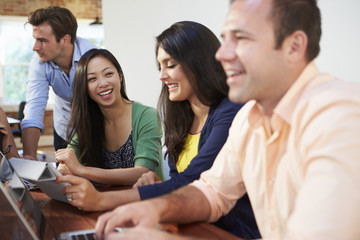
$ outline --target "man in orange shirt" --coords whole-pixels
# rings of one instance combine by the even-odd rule
[[[247,190],[261,234],[264,239],[360,239],[360,229],[357,225],[360,221],[360,137],[360,90],[359,85],[344,82],[329,75],[320,73],[313,60],[318,56],[321,31],[320,11],[315,0],[234,0],[231,5],[222,32],[223,43],[216,55],[226,72],[230,100],[237,103],[247,102],[234,119],[227,141],[217,157],[212,168],[202,174],[199,180],[171,194],[150,200],[123,206],[101,216],[96,226],[98,237],[110,233],[118,226],[139,226],[127,232],[125,236],[146,234],[150,239],[177,238],[155,230],[142,228],[154,226],[158,222],[173,222],[184,223],[200,221],[214,221],[229,211],[238,200]]]

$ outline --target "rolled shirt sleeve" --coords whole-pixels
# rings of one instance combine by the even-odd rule
[[[360,231],[357,225],[360,221],[360,163],[359,159],[360,153],[360,85],[343,82],[326,74],[320,74],[314,63],[310,63],[299,78],[288,91],[275,109],[271,119],[272,135],[267,134],[265,130],[268,125],[268,121],[255,102],[251,101],[242,108],[234,120],[228,139],[215,161],[213,167],[201,175],[200,180],[192,183],[206,195],[211,207],[211,215],[209,221],[213,221],[230,209],[236,199],[244,193],[246,187],[256,218],[263,239],[306,239],[310,240],[325,239],[360,239]]]
[[[32,58],[30,64],[28,78],[27,82],[26,101],[26,105],[24,111],[24,118],[21,123],[21,128],[25,129],[29,127],[36,127],[42,130],[43,132],[44,126],[43,122],[44,114],[48,98],[49,88],[49,82],[46,75],[47,70],[48,66],[44,63],[40,63],[37,55],[35,54]]]

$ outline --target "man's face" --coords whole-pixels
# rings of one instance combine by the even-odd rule
[[[283,94],[283,90],[278,86],[281,85],[281,73],[285,60],[281,49],[275,49],[275,40],[272,21],[270,17],[271,5],[271,0],[237,0],[231,6],[225,21],[222,32],[223,43],[216,54],[216,59],[220,61],[227,75],[227,83],[229,87],[229,97],[231,101],[239,103],[245,102],[253,99],[257,100],[260,105],[267,105],[271,102],[278,101]]]
[[[51,27],[48,23],[44,23],[37,26],[33,26],[33,36],[35,40],[34,47],[33,45],[33,50],[36,51],[39,57],[41,62],[53,61],[56,62],[56,59],[60,57],[63,49],[63,47],[62,38],[59,43],[57,42],[54,34]]]

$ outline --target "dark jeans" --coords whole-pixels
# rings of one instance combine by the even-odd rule
[[[67,146],[67,142],[63,139],[56,133],[55,129],[53,130],[54,140],[54,148],[56,152],[59,149],[66,148]]]
[[[55,129],[53,130],[54,140],[54,148],[56,152],[59,149],[66,148],[67,146],[67,142],[63,139],[56,133]],[[56,166],[56,168],[59,164],[57,161]]]

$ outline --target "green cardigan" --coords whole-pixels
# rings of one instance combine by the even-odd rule
[[[132,142],[134,150],[134,166],[144,166],[157,173],[158,176],[164,181],[163,167],[162,148],[161,140],[162,138],[162,134],[161,121],[159,115],[155,109],[151,107],[147,106],[141,104],[136,102],[132,102]],[[80,163],[81,161],[78,147],[73,143],[78,141],[78,136],[76,133],[73,138],[67,147],[74,149],[76,155]]]

